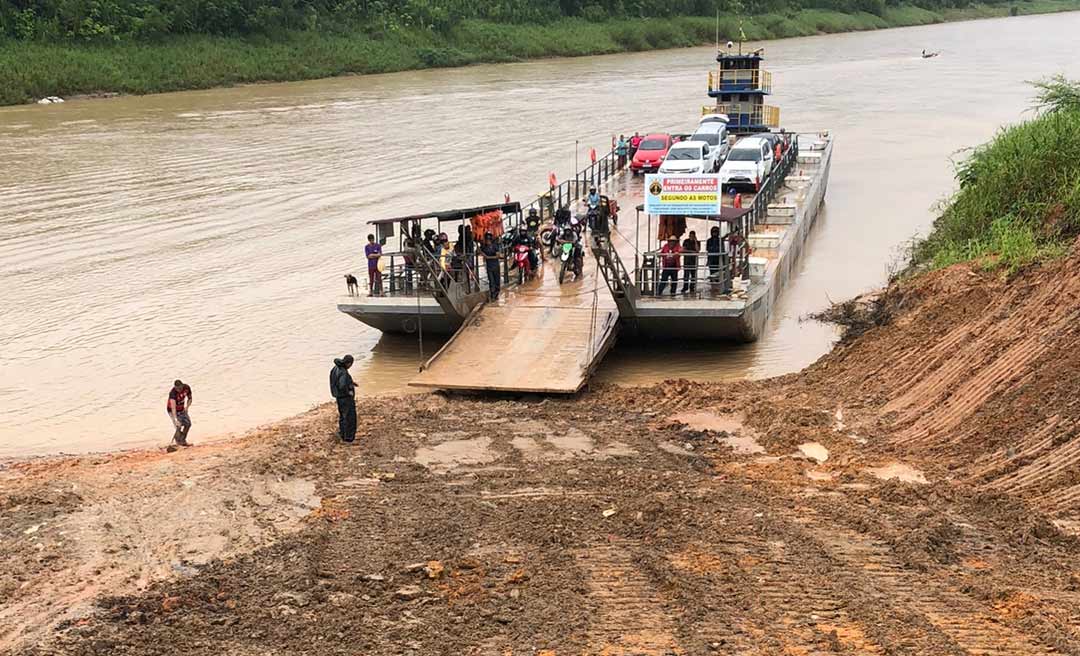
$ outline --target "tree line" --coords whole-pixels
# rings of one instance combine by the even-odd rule
[[[227,36],[269,36],[286,31],[364,32],[376,37],[385,33],[413,30],[449,31],[460,21],[479,19],[499,23],[531,24],[547,23],[570,16],[598,22],[609,18],[666,17],[678,15],[711,16],[719,11],[725,14],[783,13],[806,8],[827,9],[849,13],[866,12],[882,16],[888,6],[900,5],[902,0],[0,0],[0,35],[18,40],[131,41],[150,41],[171,35],[196,34]],[[932,10],[969,5],[969,0],[904,0],[903,4],[911,4]],[[1010,0],[983,0],[997,5]]]

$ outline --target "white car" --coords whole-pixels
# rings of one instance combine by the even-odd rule
[[[703,141],[691,141],[677,142],[670,148],[664,161],[659,168],[659,173],[695,174],[715,172],[719,166],[718,149],[711,148],[709,144]]]
[[[695,133],[690,137],[689,141],[704,141],[709,144],[711,151],[715,150],[715,157],[718,169],[725,158],[729,149],[727,126],[725,123],[718,122],[702,123]]]
[[[721,184],[725,187],[746,186],[754,187],[763,182],[772,169],[773,152],[767,140],[751,137],[738,141],[732,149],[728,152],[727,157],[719,171]]]
[[[725,114],[715,113],[707,114],[702,116],[699,121],[699,126],[705,125],[709,123],[722,123],[726,125],[729,121],[729,116]]]

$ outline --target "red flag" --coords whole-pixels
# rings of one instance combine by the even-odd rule
[[[589,150],[589,154],[591,162],[595,163],[597,160],[597,154],[595,148],[590,148]]]
[[[549,175],[548,181],[550,186],[553,187],[557,186],[557,179],[554,172],[550,172]]]

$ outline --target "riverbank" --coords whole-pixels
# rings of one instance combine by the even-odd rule
[[[0,650],[15,654],[157,654],[164,643],[176,654],[289,652],[332,654],[807,653],[817,651],[868,653],[1080,653],[1080,550],[1077,482],[1080,364],[1073,327],[1080,288],[1080,249],[1063,259],[1026,269],[1010,279],[977,266],[957,265],[894,284],[880,299],[884,319],[798,375],[735,385],[674,382],[643,388],[599,387],[576,398],[416,396],[369,405],[357,444],[347,448],[334,441],[335,409],[328,405],[228,443],[168,453],[162,450],[14,463],[1,472]]]
[[[352,74],[366,74],[560,56],[578,56],[705,45],[714,42],[716,25],[713,17],[677,17],[591,22],[580,19],[566,19],[546,25],[507,25],[468,20],[450,29],[447,34],[402,30],[376,40],[364,34],[287,33],[278,39],[189,36],[144,43],[89,44],[0,41],[0,104],[18,104],[56,95],[144,94],[269,81],[292,81]],[[813,9],[750,17],[743,27],[747,38],[754,41],[818,34],[867,30],[1004,16],[1080,10],[1080,0],[1033,0],[1006,5],[976,5],[961,9],[931,11],[908,5],[887,8],[882,16],[866,13],[851,14]],[[739,26],[732,16],[721,17],[721,40],[738,38]]]

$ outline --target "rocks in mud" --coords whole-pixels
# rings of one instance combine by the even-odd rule
[[[386,580],[384,576],[377,574],[371,574],[365,575],[361,579],[365,581],[380,583]]]
[[[423,594],[423,589],[419,586],[411,585],[409,586],[405,586],[396,590],[394,594],[397,599],[404,600],[412,600],[418,598]]]
[[[288,591],[284,591],[275,594],[272,598],[272,602],[284,605],[291,605],[299,607],[307,607],[310,603],[310,597],[303,593]]]

